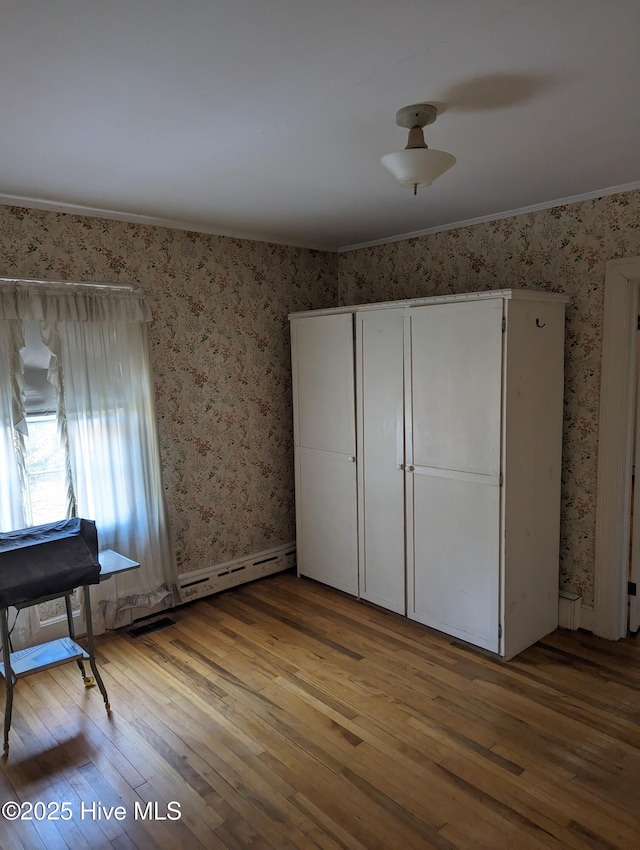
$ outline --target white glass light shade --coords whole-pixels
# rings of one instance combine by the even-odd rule
[[[428,187],[436,179],[457,162],[452,154],[443,151],[426,148],[407,149],[382,156],[380,162],[396,179],[402,186],[410,188]]]

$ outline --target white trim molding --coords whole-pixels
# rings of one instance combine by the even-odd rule
[[[132,212],[74,204],[24,196],[17,196],[0,193],[0,206],[18,207],[28,209],[34,209],[93,218],[94,217],[143,225],[199,233],[236,239],[295,247],[336,254],[337,248],[305,240],[301,241],[268,233],[234,228],[229,229],[201,221],[190,221],[168,217],[140,214]]]
[[[638,284],[640,277],[640,256],[608,261],[605,274],[605,288],[597,479],[593,630],[596,635],[615,641],[627,634],[627,587],[630,537],[630,512],[635,383],[635,336],[637,324]]]
[[[143,225],[203,233],[212,235],[309,249],[330,253],[343,253],[364,248],[412,239],[418,237],[521,215],[640,189],[640,180],[597,189],[575,195],[547,200],[534,204],[502,211],[498,210],[472,218],[442,223],[420,230],[387,235],[373,240],[352,244],[340,245],[337,238],[321,242],[293,239],[281,234],[243,230],[242,228],[226,228],[201,220],[186,220],[154,215],[150,215],[123,210],[103,208],[48,199],[0,193],[0,206],[11,206],[135,223]]]
[[[472,218],[446,223],[423,229],[380,238],[369,241],[341,246],[336,249],[338,253],[342,253],[394,242],[412,239],[423,236],[499,220],[581,202],[610,196],[640,189],[640,180],[628,183],[595,190],[567,197],[550,200],[531,205],[503,211],[498,211]]]
[[[580,613],[580,629],[591,632],[595,631],[593,625],[594,620],[593,613],[593,607],[589,607],[582,605]]]

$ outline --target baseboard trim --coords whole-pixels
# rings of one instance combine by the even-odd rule
[[[209,567],[179,575],[178,582],[181,604],[208,596],[229,588],[295,567],[296,563],[296,547],[294,542],[264,551]]]

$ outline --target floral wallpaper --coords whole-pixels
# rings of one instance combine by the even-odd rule
[[[567,294],[563,471],[561,537],[561,578],[563,586],[582,592],[585,604],[592,605],[600,368],[605,265],[609,259],[640,254],[640,192],[636,191],[336,255],[322,252],[101,219],[0,206],[0,276],[133,283],[145,289],[154,316],[150,329],[164,478],[174,538],[183,556],[182,571],[190,571],[290,542],[295,538],[289,336],[287,314],[291,311],[449,293],[502,288],[537,288]]]
[[[328,253],[108,220],[0,206],[0,276],[135,284],[144,288],[154,317],[149,329],[156,393],[164,481],[175,544],[181,552],[183,573],[295,541],[294,485],[290,356],[288,312],[336,305],[337,301],[337,255]]]
[[[607,260],[640,254],[640,190],[621,194],[349,252],[338,255],[340,304],[355,304],[443,294],[505,288],[539,289],[568,294],[565,358],[565,402],[561,534],[561,585],[583,593],[583,605],[592,606],[595,544],[595,509],[599,400],[605,268]]]

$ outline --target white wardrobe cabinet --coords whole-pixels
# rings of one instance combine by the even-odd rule
[[[508,658],[557,628],[558,562],[563,383],[564,296],[512,290],[503,290],[292,315],[298,569],[303,574]]]

